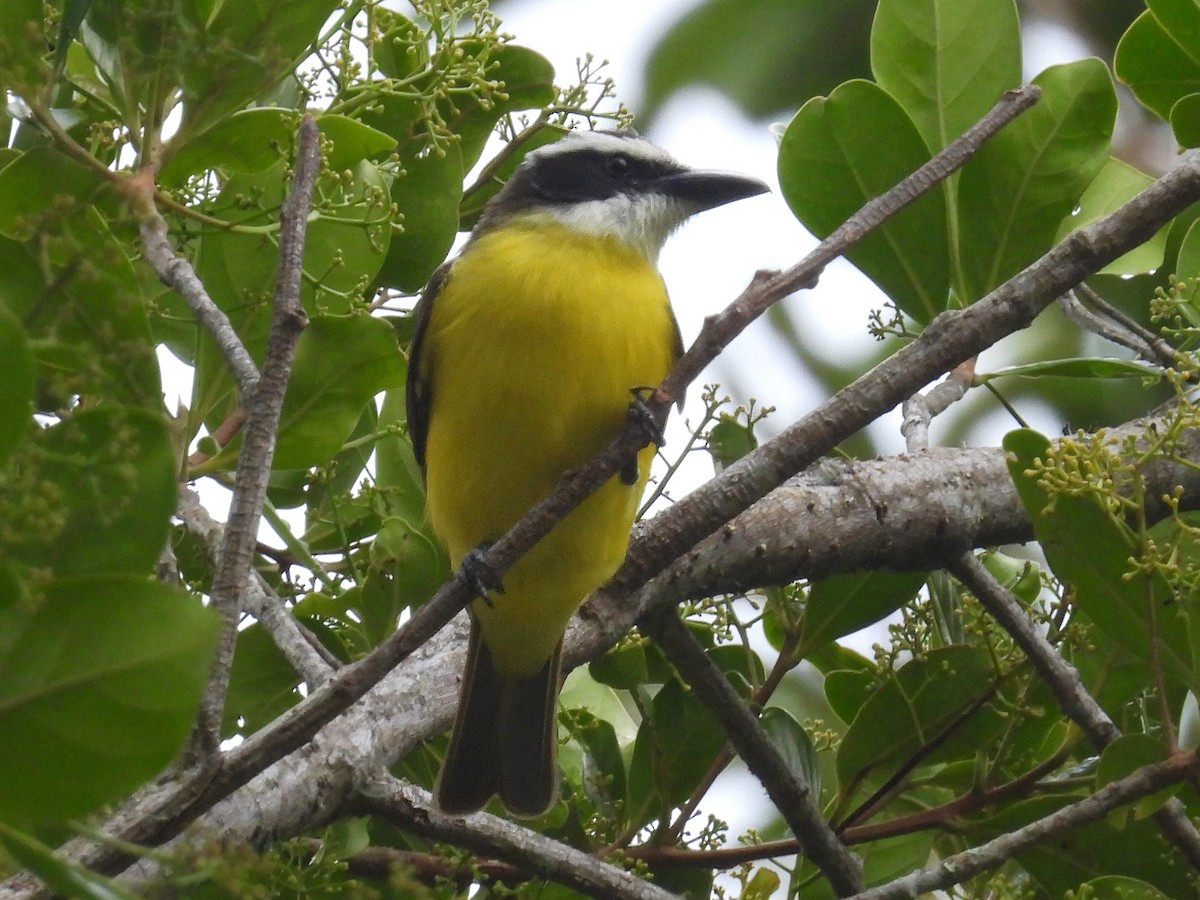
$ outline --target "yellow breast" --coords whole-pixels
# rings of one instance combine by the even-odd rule
[[[454,566],[478,543],[498,538],[534,504],[550,492],[563,472],[595,455],[624,425],[633,387],[658,385],[676,353],[675,330],[661,276],[642,255],[614,240],[583,236],[550,221],[507,225],[474,241],[456,262],[434,304],[425,337],[423,364],[432,387],[426,453],[428,508],[432,527],[446,544]],[[623,558],[632,521],[644,487],[653,450],[647,448],[639,458],[640,481],[631,487],[614,478],[569,516],[504,578],[505,593],[475,608],[497,665],[515,675],[536,669],[548,657],[580,600],[613,573]]]

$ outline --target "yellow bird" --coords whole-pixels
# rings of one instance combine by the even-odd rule
[[[488,205],[460,254],[436,272],[416,308],[407,392],[409,429],[417,459],[426,474],[428,519],[456,568],[473,549],[499,538],[554,487],[565,470],[588,461],[625,427],[632,389],[657,386],[681,351],[680,336],[656,262],[667,236],[692,214],[768,190],[763,182],[739,175],[691,170],[633,132],[576,132],[530,153]],[[651,447],[581,504],[503,576],[503,591],[471,603],[471,634],[456,723],[436,789],[437,805],[447,815],[479,810],[496,794],[512,815],[539,816],[553,803],[557,791],[556,712],[562,639],[569,620],[585,596],[606,581],[621,564],[654,451]]]

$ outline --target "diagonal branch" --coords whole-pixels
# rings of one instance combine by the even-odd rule
[[[190,262],[185,258],[176,254],[167,237],[168,229],[166,221],[154,204],[154,186],[151,172],[147,171],[138,174],[131,179],[130,185],[136,204],[144,256],[164,284],[174,289],[185,299],[196,318],[214,340],[237,383],[243,397],[252,393],[259,380],[258,369],[225,312],[211,299]]]
[[[928,868],[856,895],[852,900],[906,900],[951,887],[1008,862],[1021,852],[1069,831],[1100,820],[1113,811],[1197,774],[1200,770],[1200,759],[1194,754],[1186,754],[1141,768],[1124,778],[1114,781],[1087,797],[1033,823],[981,845],[951,856]]]
[[[1098,752],[1120,737],[1121,732],[1095,699],[1087,692],[1076,669],[1054,649],[1026,614],[1020,602],[983,565],[972,553],[963,554],[951,570],[1016,641],[1053,694],[1061,709],[1078,725]],[[1200,835],[1179,800],[1171,800],[1155,814],[1155,821],[1172,842],[1187,858],[1193,868],[1200,872]]]
[[[708,656],[673,608],[662,608],[639,620],[639,627],[659,645],[725,731],[739,755],[763,786],[775,807],[788,823],[804,854],[820,868],[838,897],[847,897],[863,889],[862,863],[845,848],[817,808],[811,787],[800,773],[791,770],[755,716],[717,666]]]
[[[298,674],[311,686],[322,683],[341,663],[324,646],[316,636],[309,631],[291,614],[282,598],[269,586],[259,573],[254,572],[247,586],[245,609],[261,623],[277,647]],[[194,491],[186,489],[181,492],[176,511],[188,531],[202,540],[211,560],[215,562],[217,551],[223,540],[224,527],[213,519],[202,505]]]

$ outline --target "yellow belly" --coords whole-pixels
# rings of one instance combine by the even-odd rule
[[[535,503],[551,492],[562,472],[593,457],[624,425],[633,387],[658,385],[675,356],[674,327],[661,277],[641,255],[613,241],[582,237],[556,224],[510,226],[476,240],[456,262],[434,305],[425,336],[423,359],[432,387],[426,454],[428,512],[433,529],[446,544],[453,566],[481,542],[498,539]],[[644,488],[653,451],[649,447],[639,455],[639,480],[631,487],[614,477],[566,518],[503,577],[505,593],[474,604],[484,638],[500,671],[519,677],[535,671],[548,659],[579,602],[614,573],[624,557],[631,524]]]

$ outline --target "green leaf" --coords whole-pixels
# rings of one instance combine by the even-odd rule
[[[0,534],[0,557],[61,574],[118,573],[150,574],[166,542],[177,494],[175,458],[166,430],[160,417],[129,407],[107,406],[78,412],[53,427],[41,431],[19,449],[20,465],[0,483],[0,519],[8,526]]]
[[[1093,379],[1098,378],[1159,378],[1163,376],[1160,368],[1132,359],[1100,358],[1076,358],[1055,360],[1005,367],[990,373],[977,374],[975,384],[984,384],[1003,377],[1059,377]]]
[[[781,885],[781,881],[777,873],[765,867],[761,867],[748,879],[741,895],[741,900],[770,900]]]
[[[1019,85],[1021,78],[1021,46],[1017,11],[1013,0],[960,0],[951,3],[880,0],[871,34],[871,66],[877,82],[904,109],[931,150],[939,151],[986,114],[1004,92]]]
[[[695,5],[659,41],[645,67],[645,96],[639,108],[639,120],[652,120],[670,96],[689,85],[700,84],[717,89],[755,120],[795,108],[810,97],[828,93],[843,81],[868,75],[868,39],[875,0],[840,0],[834,4],[823,0],[709,0]]]
[[[26,151],[0,170],[0,235],[19,241],[26,240],[36,232],[51,227],[58,228],[80,214],[82,209],[105,193],[106,182],[98,172],[71,159],[49,146],[38,146]]]
[[[430,598],[451,573],[447,556],[423,517],[412,519],[400,516],[385,516],[370,549],[370,560],[373,569],[387,577],[387,592],[386,617],[373,632],[378,642],[394,631],[401,611],[415,608]],[[363,616],[364,627],[369,626],[376,617],[367,614]],[[366,589],[378,580],[368,577]],[[364,588],[364,601],[371,595]]]
[[[1043,254],[1053,245],[1062,220],[1072,212],[1084,191],[1109,158],[1111,138],[1116,110],[1116,97],[1106,66],[1095,58],[1046,69],[1035,81],[1043,90],[1042,101],[994,137],[962,171],[959,181],[960,258],[965,302],[973,302]]]
[[[1153,183],[1154,179],[1117,158],[1110,158],[1085,190],[1072,214],[1062,221],[1054,242],[1061,242],[1067,235],[1112,213]],[[1163,264],[1170,225],[1166,225],[1149,240],[1129,251],[1100,270],[1097,274],[1132,275],[1155,271]]]
[[[1031,604],[1038,598],[1042,587],[1041,567],[1032,560],[1008,555],[999,550],[994,549],[983,552],[979,558],[985,567],[1005,588],[1013,593],[1024,603]]]
[[[45,62],[47,40],[42,31],[44,12],[41,0],[6,0],[0,6],[0,83],[4,84],[19,94],[30,92],[43,82],[50,70]]]
[[[1169,119],[1176,138],[1180,145],[1185,148],[1192,148],[1200,146],[1200,92],[1184,96],[1172,106]]]
[[[1146,5],[1155,18],[1174,42],[1196,62],[1200,64],[1200,8],[1195,0],[1147,0]]]
[[[393,13],[395,24],[371,46],[371,60],[382,74],[389,78],[401,80],[425,69],[429,62],[428,39],[423,29],[406,17]]]
[[[1176,262],[1176,273],[1180,279],[1200,277],[1200,221],[1192,223],[1185,233],[1181,242]]]
[[[715,468],[718,473],[726,467],[744,456],[758,446],[753,424],[742,422],[729,414],[722,414],[719,421],[710,429],[707,442],[708,451],[713,458]]]
[[[376,448],[376,485],[388,493],[388,507],[391,512],[413,519],[424,518],[425,492],[423,473],[416,461],[411,442],[407,435],[396,434],[381,440]],[[407,425],[407,412],[405,392],[397,387],[385,393],[379,416],[380,430],[392,427],[399,429]],[[407,370],[403,357],[399,357],[402,365]]]
[[[571,717],[571,733],[584,750],[582,762],[582,786],[591,803],[599,810],[611,816],[615,811],[617,802],[626,796],[625,763],[614,726],[585,709],[574,709],[563,715]]]
[[[816,749],[804,728],[784,708],[772,706],[763,710],[760,719],[761,725],[789,769],[811,788],[813,797],[820,797],[821,779],[819,759]]]
[[[1114,70],[1118,78],[1128,85],[1140,102],[1165,120],[1169,120],[1172,108],[1182,98],[1200,92],[1200,63],[1166,31],[1152,12],[1146,11],[1131,25],[1119,42],[1114,57]]]
[[[294,110],[262,107],[235,112],[196,138],[181,146],[161,169],[159,182],[168,186],[181,185],[189,175],[220,168],[230,172],[244,173],[259,172],[278,162],[284,155],[296,132],[298,115]]]
[[[162,402],[158,366],[139,284],[125,246],[108,225],[117,211],[112,195],[95,174],[47,147],[34,147],[0,170],[0,294],[11,312],[22,321],[37,361],[38,409],[51,412],[72,404],[78,395],[105,396],[111,400],[157,409]]]
[[[364,315],[314,317],[303,333],[297,347],[293,373],[283,405],[276,456],[276,467],[280,469],[303,468],[326,461],[336,454],[357,423],[365,406],[380,392],[402,386],[405,372],[392,329],[386,322]],[[344,364],[347,358],[355,361],[351,367]]]
[[[1096,789],[1101,788],[1113,782],[1126,777],[1145,766],[1165,761],[1170,754],[1163,740],[1155,735],[1142,733],[1122,735],[1102,750],[1099,763],[1096,769]],[[1144,819],[1156,812],[1169,798],[1179,793],[1183,785],[1175,784],[1147,797],[1143,797],[1131,806],[1118,808],[1109,815],[1109,822],[1120,828],[1131,816],[1135,819]]]
[[[26,870],[33,874],[50,889],[59,895],[80,900],[137,900],[136,895],[128,892],[121,885],[82,866],[66,862],[54,854],[53,850],[33,837],[0,822],[0,845]]]
[[[1090,893],[1086,895],[1090,900],[1171,900],[1170,896],[1160,891],[1148,882],[1124,876],[1103,876],[1087,882],[1079,887],[1088,889]]]
[[[816,237],[825,238],[866,202],[889,189],[929,159],[930,152],[910,119],[889,94],[869,81],[852,81],[838,87],[828,98],[815,98],[804,105],[788,125],[780,144],[778,168],[781,190],[794,214]],[[904,312],[922,324],[947,307],[950,278],[950,259],[945,192],[938,188],[924,195],[857,244],[846,256],[876,283]],[[877,140],[880,133],[888,134],[887,142]]]
[[[913,599],[927,578],[925,572],[870,571],[833,576],[814,582],[805,608],[797,654],[801,659],[817,647],[879,621]]]
[[[1137,554],[1136,541],[1129,527],[1116,519],[1091,496],[1060,492],[1051,495],[1038,481],[1035,461],[1047,459],[1050,443],[1044,436],[1026,429],[1006,434],[1003,445],[1008,455],[1008,468],[1020,497],[1032,521],[1034,533],[1054,574],[1073,589],[1073,604],[1107,636],[1142,660],[1158,659],[1168,675],[1196,689],[1195,648],[1200,647],[1188,603],[1179,598],[1161,573],[1128,577],[1132,569],[1129,559]]]
[[[326,463],[336,455],[360,419],[364,409],[379,392],[403,385],[404,371],[392,329],[385,321],[358,314],[346,316],[317,316],[312,319],[297,343],[292,373],[282,409],[273,468],[277,470],[302,469]],[[240,435],[195,472],[218,471],[235,463],[241,444]],[[355,362],[352,366],[345,365],[348,358]]]
[[[699,784],[711,763],[725,743],[724,733],[698,698],[678,681],[669,681],[655,696],[647,717],[639,728],[630,764],[625,811],[626,830],[634,831],[666,813],[673,807],[684,801]]]
[[[0,358],[5,362],[0,367],[0,474],[4,464],[17,446],[30,433],[33,408],[32,399],[34,387],[34,360],[19,320],[0,304]]]
[[[264,0],[254,0],[248,3],[223,3],[213,16],[198,16],[194,10],[190,21],[181,25],[186,40],[175,45],[183,90],[184,115],[172,144],[182,144],[211,127],[226,116],[272,88],[309,50],[321,27],[338,6],[338,0],[291,0],[286,6]]]
[[[400,214],[401,232],[393,234],[387,255],[379,271],[376,284],[413,292],[420,289],[446,257],[457,235],[459,226],[458,211],[462,196],[463,168],[462,158],[456,147],[450,146],[442,156],[433,152],[403,160],[405,168],[395,177],[390,189],[391,199]]]
[[[631,690],[648,682],[649,675],[645,649],[643,645],[635,643],[622,643],[588,664],[588,673],[597,681],[612,688],[622,690]]]
[[[0,783],[0,818],[10,822],[52,822],[84,814],[131,791],[169,763],[189,731],[207,674],[219,627],[217,614],[170,586],[141,577],[106,575],[54,579],[44,585],[33,604],[0,604]]]
[[[316,121],[321,136],[332,145],[326,157],[326,165],[336,172],[352,167],[361,160],[385,157],[396,148],[396,140],[388,134],[373,128],[355,119],[339,115],[326,114],[319,117]]]
[[[864,667],[857,669],[835,669],[827,672],[823,685],[826,699],[830,706],[842,721],[848,725],[852,723],[876,687],[876,679],[873,673]]]
[[[296,689],[301,680],[293,667],[278,649],[271,637],[260,624],[254,623],[239,631],[224,714],[223,735],[252,734],[270,722],[301,699]]]
[[[855,716],[840,745],[837,758],[838,781],[845,786],[881,783],[894,769],[919,754],[925,763],[968,758],[1001,733],[1007,722],[986,700],[997,677],[989,651],[981,646],[952,645],[936,649],[905,664],[874,691]],[[925,751],[937,738],[939,744],[930,754]]]

